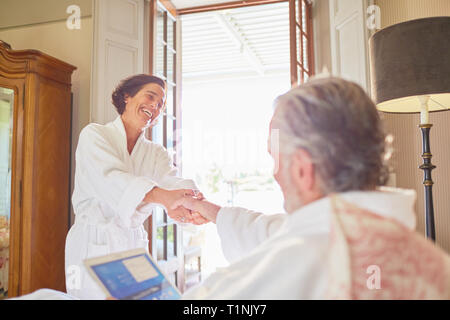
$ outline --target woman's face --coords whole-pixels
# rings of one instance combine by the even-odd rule
[[[125,98],[126,106],[123,115],[127,118],[128,122],[137,128],[144,129],[156,123],[156,120],[163,110],[165,99],[165,91],[161,86],[155,83],[148,83],[132,97],[126,95],[126,100]]]

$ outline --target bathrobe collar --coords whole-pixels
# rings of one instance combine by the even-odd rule
[[[111,121],[112,126],[118,131],[123,138],[124,144],[125,149],[127,149],[127,137],[125,129],[121,116],[119,115],[112,123]],[[144,129],[138,138],[132,152],[134,151],[138,144],[144,137],[145,130]]]
[[[381,187],[374,191],[353,191],[338,193],[337,196],[340,197],[356,206],[370,211],[383,217],[395,220],[410,230],[414,230],[416,225],[416,216],[414,212],[414,206],[416,198],[416,192],[413,190],[385,187]],[[304,233],[312,232],[315,233],[319,231],[328,232],[330,227],[329,223],[323,223],[329,219],[329,215],[332,211],[330,197],[324,197],[305,206],[289,214],[284,224],[284,228],[290,229],[295,227],[298,231],[299,225]]]

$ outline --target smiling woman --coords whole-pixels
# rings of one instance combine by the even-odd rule
[[[172,160],[164,147],[146,139],[144,135],[144,130],[154,126],[165,105],[165,82],[159,78],[150,75],[140,74],[122,80],[112,94],[113,103],[120,115],[115,120],[105,125],[91,123],[81,131],[76,153],[75,185],[72,200],[75,216],[75,222],[68,233],[66,241],[66,285],[68,294],[84,299],[100,299],[105,298],[100,289],[89,276],[83,264],[84,259],[137,248],[148,248],[148,236],[143,224],[157,204],[165,207],[169,216],[176,221],[200,224],[206,222],[203,218],[195,217],[186,209],[180,208],[171,209],[172,204],[181,197],[188,195],[197,197],[196,186],[193,180],[186,180],[176,176],[177,170],[172,164]],[[73,276],[69,270],[81,270],[81,279],[73,282]]]
[[[122,121],[124,122],[127,133],[127,146],[130,154],[136,142],[137,138],[141,135],[142,131],[155,125],[159,116],[164,110],[166,98],[166,83],[161,79],[154,76],[143,74],[138,74],[122,80],[115,90],[112,95],[112,102],[116,108],[117,112],[121,115]]]
[[[165,90],[166,86],[165,82],[161,79],[155,76],[143,74],[135,75],[125,79],[118,85],[112,95],[112,101],[116,108],[119,114],[123,114],[125,110],[126,104],[126,97],[134,97],[143,87],[147,85],[152,84],[159,86],[158,91],[163,89],[162,97],[159,98],[165,98]]]

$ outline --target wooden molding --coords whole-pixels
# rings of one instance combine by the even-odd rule
[[[167,10],[175,19],[178,15],[177,10],[176,8],[170,0],[159,0],[159,1]]]
[[[151,0],[150,2],[148,16],[149,14],[149,22],[150,20],[149,27],[149,53],[148,70],[149,74],[153,74],[154,72],[154,62],[156,34],[156,0]]]
[[[48,55],[37,50],[12,50],[2,45],[0,48],[0,74],[8,74],[10,78],[15,76],[19,78],[23,77],[25,73],[35,73],[55,81],[65,84],[71,84],[71,74],[76,68],[76,67]]]
[[[236,1],[225,3],[221,3],[201,6],[185,8],[177,10],[177,12],[179,15],[196,13],[227,9],[246,7],[250,6],[266,4],[270,4],[283,2],[287,2],[289,0],[246,0],[242,1]]]
[[[290,44],[290,76],[291,86],[295,86],[298,82],[297,69],[297,50],[296,45],[297,47],[296,36],[296,27],[295,23],[296,23],[295,0],[289,0],[289,16],[290,24],[289,22]]]
[[[313,4],[314,3],[309,1],[308,2],[306,9],[307,28],[308,32],[308,55],[309,63],[308,67],[309,75],[311,76],[315,74],[315,62],[314,41],[313,16],[312,8]]]

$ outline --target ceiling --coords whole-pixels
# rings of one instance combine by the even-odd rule
[[[288,1],[279,3],[254,6],[192,14],[182,15],[182,61],[183,81],[209,79],[215,77],[260,76],[289,73],[289,18]]]

